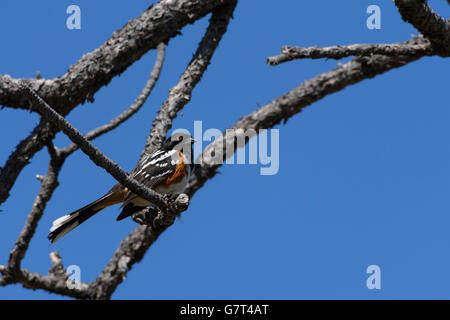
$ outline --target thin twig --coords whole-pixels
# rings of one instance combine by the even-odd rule
[[[92,130],[85,135],[86,139],[91,141],[108,132],[116,128],[127,120],[139,111],[146,101],[153,89],[161,73],[162,68],[165,56],[165,44],[161,42],[158,46],[158,52],[157,57],[149,78],[145,86],[139,95],[135,100],[132,105],[125,110],[120,114],[109,122],[109,123]],[[77,150],[78,146],[74,143],[69,146],[65,148],[60,150],[62,155],[66,156]]]
[[[280,55],[267,58],[267,64],[274,66],[289,61],[296,59],[319,59],[323,58],[332,59],[340,59],[351,56],[370,56],[376,54],[391,56],[428,56],[436,54],[430,45],[425,39],[423,44],[413,45],[405,45],[400,43],[390,44],[355,44],[343,46],[317,47],[303,47],[284,46]]]
[[[25,224],[11,252],[8,264],[8,268],[15,270],[19,269],[21,262],[24,257],[30,242],[35,232],[38,223],[42,216],[48,202],[51,198],[55,189],[58,187],[58,175],[65,158],[61,158],[56,152],[52,144],[49,144],[48,147],[50,155],[50,160],[47,173],[43,178],[39,192],[32,206],[31,212],[29,213]]]
[[[56,252],[51,252],[49,256],[52,264],[52,266],[49,270],[49,275],[62,278],[66,280],[68,278],[68,274],[65,269],[62,262],[62,259],[58,251],[54,251]]]
[[[4,166],[0,168],[0,205],[9,198],[9,193],[20,173],[24,168],[24,167],[30,163],[30,159],[50,141],[54,138],[57,130],[48,122],[44,119],[42,119],[29,136],[20,142],[13,153],[9,157]]]

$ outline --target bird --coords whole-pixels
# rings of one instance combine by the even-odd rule
[[[190,136],[183,133],[178,135],[173,135],[164,142],[161,148],[151,153],[146,153],[131,172],[130,176],[139,182],[159,193],[164,194],[173,194],[182,193],[186,187],[190,176],[194,168],[193,160],[193,144],[197,141]],[[93,216],[100,211],[115,204],[122,203],[122,211],[115,220],[119,221],[149,206],[155,206],[150,202],[140,197],[131,192],[119,183],[116,183],[108,192],[98,199],[83,207],[59,218],[53,221],[48,238],[52,244],[53,243]]]

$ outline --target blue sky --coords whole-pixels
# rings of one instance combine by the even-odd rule
[[[430,57],[349,87],[312,105],[278,128],[280,135],[279,174],[261,177],[259,165],[227,165],[195,195],[188,210],[150,249],[141,263],[136,264],[114,294],[113,299],[445,299],[450,298],[449,211],[450,172],[448,86],[449,62],[441,58]],[[316,75],[336,67],[335,60],[300,60],[273,67],[266,65],[265,58],[279,53],[282,45],[315,46],[360,43],[388,43],[407,40],[417,30],[402,21],[392,1],[361,0],[329,1],[239,1],[230,26],[202,80],[196,88],[191,101],[174,123],[174,128],[193,130],[194,121],[202,121],[204,128],[226,129],[241,117]],[[44,78],[52,78],[62,74],[85,53],[93,51],[129,20],[136,17],[149,6],[149,1],[135,1],[119,4],[102,1],[3,1],[0,5],[0,32],[3,43],[0,73],[18,77],[34,77],[38,69]],[[91,282],[107,263],[120,242],[136,225],[131,219],[115,222],[119,207],[108,208],[50,247],[46,236],[53,220],[94,200],[114,184],[113,178],[97,167],[82,152],[78,151],[66,161],[60,176],[61,184],[50,201],[23,263],[24,268],[46,274],[50,266],[49,253],[54,250],[60,251],[65,266],[80,265],[82,281]],[[133,168],[144,146],[153,118],[192,56],[208,22],[207,17],[181,30],[182,34],[169,42],[161,78],[141,111],[117,130],[96,140],[94,144],[126,170]],[[95,102],[77,107],[67,119],[83,133],[103,124],[132,103],[143,87],[152,68],[156,54],[152,50],[95,95]],[[44,149],[22,172],[0,214],[0,264],[5,264],[40,186],[34,175],[46,173],[48,157]],[[38,115],[7,108],[0,111],[0,166],[4,163],[20,139],[24,138],[38,122]],[[62,299],[59,295],[24,289],[19,285],[0,288],[0,299]],[[81,30],[67,30],[65,9],[73,3],[81,7]],[[369,290],[366,286],[366,267],[377,264],[381,269],[381,290]],[[381,7],[381,30],[368,30],[366,8],[373,3]],[[432,0],[428,3],[445,18],[449,16],[450,8],[445,1]],[[59,133],[55,145],[64,148],[70,141]]]

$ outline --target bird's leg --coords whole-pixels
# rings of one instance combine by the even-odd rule
[[[131,216],[134,221],[142,225],[148,225],[152,226],[155,219],[158,214],[158,209],[153,207],[149,207],[139,211],[135,213]]]
[[[166,212],[154,207],[144,209],[132,214],[132,219],[136,222],[143,225],[148,225],[152,227],[155,231],[159,230],[163,226],[167,226],[172,225],[175,221],[175,219],[180,217],[181,212],[186,210],[189,204],[189,197],[185,194],[181,193],[174,193],[172,194],[167,194],[163,195],[165,201],[173,206],[172,208],[168,208],[167,212]]]

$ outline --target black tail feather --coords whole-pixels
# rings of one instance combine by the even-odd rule
[[[112,193],[107,193],[106,195],[82,208],[79,209],[54,221],[52,227],[48,236],[48,239],[53,243],[65,235],[79,225],[93,216],[104,208],[101,204],[106,201],[108,197],[112,195]]]

